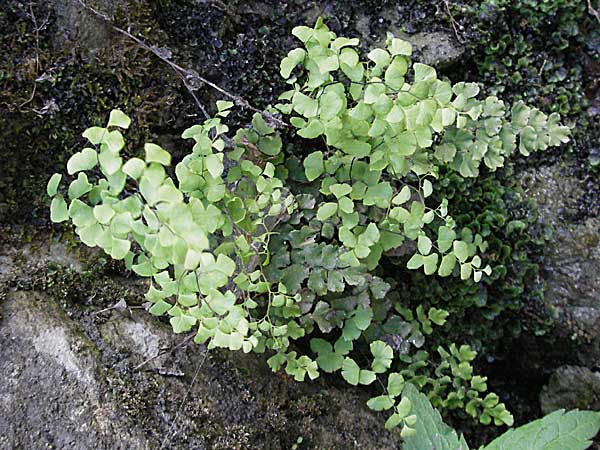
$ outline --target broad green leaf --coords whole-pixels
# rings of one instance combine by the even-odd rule
[[[390,183],[386,181],[386,182],[379,183],[373,186],[369,186],[367,189],[362,202],[366,205],[375,205],[381,208],[387,208],[389,205],[393,194],[393,190]]]
[[[175,333],[181,333],[185,332],[190,331],[195,324],[196,324],[197,320],[196,318],[185,314],[181,314],[170,319],[170,322]]]
[[[404,84],[404,76],[407,71],[408,65],[404,59],[396,58],[387,68],[385,72],[384,78],[387,85],[391,88],[395,90],[399,90]]]
[[[329,187],[330,192],[338,199],[344,196],[349,194],[352,190],[352,187],[348,184],[345,183],[341,184],[337,183],[330,186]]]
[[[107,127],[116,126],[125,129],[129,128],[131,121],[131,119],[120,110],[116,109],[111,111]]]
[[[584,450],[592,446],[592,440],[600,428],[600,413],[596,412],[575,410],[567,412],[563,410],[558,410],[542,418],[515,429],[509,430],[481,450]]]
[[[385,428],[389,430],[392,430],[402,422],[402,417],[395,413],[394,413],[386,420],[385,424]]]
[[[228,277],[231,277],[235,271],[236,267],[236,263],[228,256],[220,253],[217,257],[216,262],[214,269],[224,274]]]
[[[126,256],[129,251],[131,244],[130,240],[124,239],[113,238],[112,239],[112,244],[110,254],[112,258],[117,260],[122,259]]]
[[[229,212],[234,223],[239,223],[245,219],[246,215],[246,211],[244,203],[242,199],[238,197],[236,197],[227,203],[227,208]]]
[[[50,198],[51,197],[55,196],[58,190],[58,187],[62,178],[62,174],[56,173],[51,176],[51,177],[47,184],[47,194]]]
[[[466,280],[470,278],[472,271],[472,266],[469,264],[461,264],[461,272],[460,270],[462,280]]]
[[[389,345],[382,341],[375,341],[370,344],[370,350],[373,355],[374,359],[372,365],[372,370],[377,373],[384,373],[391,365],[393,357],[393,350]]]
[[[153,266],[151,262],[149,261],[144,261],[132,266],[132,270],[139,275],[145,277],[149,277],[155,274],[157,271]]]
[[[315,34],[315,30],[309,27],[305,26],[299,26],[292,29],[292,34],[298,38],[298,39],[304,43],[305,43]]]
[[[318,101],[300,92],[296,92],[292,99],[292,104],[295,111],[301,115],[307,118],[316,117],[317,115],[319,105]]]
[[[320,206],[317,212],[317,219],[322,221],[326,220],[335,214],[336,214],[338,208],[338,204],[333,202],[327,202],[329,203],[325,203]]]
[[[93,215],[93,210],[90,206],[79,200],[75,199],[70,203],[68,212],[75,226],[80,227],[84,227],[97,222]]]
[[[452,95],[452,89],[450,83],[438,80],[436,84],[435,91],[433,95],[437,102],[442,105],[446,105],[450,102]]]
[[[466,242],[462,241],[454,241],[453,246],[453,250],[454,254],[458,260],[458,261],[462,263],[465,262],[469,255],[468,245]]]
[[[394,406],[394,401],[390,396],[386,395],[382,395],[380,396],[371,398],[367,401],[367,405],[371,410],[377,411],[388,410]]]
[[[393,56],[398,55],[411,56],[412,52],[412,45],[407,41],[396,38],[392,38],[390,45],[390,51]]]
[[[220,315],[224,315],[228,313],[234,306],[235,302],[235,295],[231,291],[227,291],[226,294],[223,294],[219,291],[215,289],[210,289],[210,295],[206,299],[207,304],[209,305],[211,310]]]
[[[337,37],[331,44],[331,48],[336,51],[344,47],[349,46],[355,46],[359,45],[359,39],[355,38]]]
[[[423,257],[424,274],[429,275],[434,274],[437,269],[438,258],[438,254],[437,253],[433,253],[433,254],[426,256]]]
[[[147,163],[155,162],[164,166],[169,166],[171,162],[171,157],[170,153],[163,149],[159,146],[155,144],[151,143],[146,143],[144,147],[145,151],[145,159]]]
[[[87,193],[92,190],[92,185],[88,181],[87,175],[83,172],[79,174],[78,178],[71,182],[68,189],[68,195],[71,200],[76,199]]]
[[[386,121],[392,124],[400,123],[404,119],[405,115],[402,108],[401,107],[397,105],[393,105],[385,119],[386,119]]]
[[[318,356],[316,361],[320,369],[328,373],[332,373],[338,370],[342,367],[343,361],[343,356],[333,352],[329,352]]]
[[[93,211],[94,216],[98,222],[105,225],[109,223],[112,218],[116,214],[112,206],[108,204],[104,204],[100,205],[94,206]]]
[[[353,212],[354,208],[354,204],[352,200],[347,197],[343,197],[338,200],[339,210],[343,213],[349,214]]]
[[[71,175],[77,172],[82,171],[89,170],[96,166],[98,160],[96,151],[90,148],[85,148],[80,152],[76,153],[70,157],[67,163],[67,172]]]
[[[422,255],[428,255],[431,249],[432,245],[432,243],[430,239],[425,235],[419,235],[417,243],[417,247],[419,251]]]
[[[105,144],[109,151],[115,154],[118,154],[120,150],[124,147],[125,143],[122,134],[118,130],[114,130],[109,132],[105,135],[103,139],[103,143]]]
[[[359,236],[358,240],[358,244],[370,247],[379,241],[380,237],[379,229],[376,224],[371,222],[366,228],[363,233]]]
[[[76,232],[84,244],[90,247],[95,247],[99,239],[104,236],[104,230],[100,224],[97,223],[84,227],[77,228]]]
[[[359,384],[360,371],[361,371],[359,367],[353,359],[346,357],[343,362],[342,369],[342,375],[345,380],[350,384],[355,386]]]
[[[220,100],[216,101],[217,108],[219,112],[222,112],[231,108],[235,105],[234,104],[232,101],[227,101]]]
[[[405,203],[410,199],[411,195],[410,187],[407,185],[405,185],[396,196],[393,197],[392,202],[395,205],[400,205]]]
[[[283,58],[280,64],[280,73],[282,77],[286,79],[290,77],[292,71],[297,65],[303,61],[306,56],[306,51],[300,47],[295,49],[291,50],[285,58]]]
[[[122,163],[122,158],[109,150],[102,150],[98,156],[98,161],[103,172],[108,176],[115,174],[121,167]]]
[[[305,159],[303,163],[305,170],[305,174],[308,181],[313,181],[324,173],[323,154],[319,150],[308,155]]]
[[[109,131],[104,128],[96,127],[91,127],[84,131],[82,136],[89,140],[92,144],[97,145],[101,143],[104,139],[105,135],[107,135]]]
[[[371,149],[371,145],[369,143],[356,139],[347,139],[340,143],[340,148],[346,153],[355,157],[360,158],[364,157],[368,155]]]
[[[319,112],[320,116],[323,120],[330,120],[334,118],[339,115],[340,111],[344,108],[344,101],[342,97],[335,91],[330,89],[326,93],[321,96],[319,100],[320,108]]]
[[[407,396],[403,395],[400,401],[396,407],[396,412],[399,416],[403,418],[403,419],[408,416],[412,409],[412,403],[411,399]]]
[[[371,308],[358,308],[354,314],[351,320],[354,325],[360,330],[363,331],[367,329],[370,325],[373,317],[373,312]]]
[[[354,49],[346,48],[340,52],[339,59],[341,64],[345,64],[349,67],[356,67],[359,63],[359,57],[357,53]]]
[[[372,383],[372,382],[376,380],[376,375],[373,371],[367,370],[360,370],[359,377],[359,383],[363,385],[368,385]]]
[[[440,252],[445,252],[451,248],[454,241],[456,237],[455,231],[450,228],[446,226],[440,226],[438,230],[438,248]]]
[[[298,131],[298,135],[307,139],[313,139],[319,136],[325,132],[325,129],[321,120],[314,118],[309,120],[307,126],[303,127]]]
[[[382,83],[373,82],[366,85],[365,91],[363,100],[365,104],[372,105],[382,100],[383,96],[386,96],[386,86]]]
[[[169,303],[163,300],[159,300],[150,308],[149,312],[153,315],[159,316],[164,314],[172,308],[174,306]],[[134,272],[136,267],[137,266],[134,266]]]
[[[407,268],[410,270],[414,270],[420,268],[423,264],[423,256],[419,254],[414,254],[409,260],[407,263]]]
[[[50,210],[50,217],[52,222],[57,223],[63,222],[69,218],[68,210],[67,209],[67,205],[63,197],[59,195],[53,198],[51,203]]]
[[[224,167],[221,157],[222,157],[222,154],[219,155],[211,153],[204,158],[206,168],[212,177],[215,178],[219,177],[223,173]]]
[[[443,256],[438,270],[438,274],[443,277],[451,275],[455,266],[456,262],[456,257],[452,252]]]
[[[290,293],[296,293],[301,289],[302,283],[308,276],[309,268],[299,264],[292,264],[284,269],[283,274],[281,281],[286,287]]]
[[[417,421],[414,427],[416,431],[415,435],[405,437],[403,445],[403,450],[423,450],[427,449],[446,450],[469,450],[463,438],[459,438],[454,430],[443,422],[438,411],[434,409],[426,396],[418,391],[416,387],[410,383],[406,383],[402,396],[412,402],[411,413],[417,416]]]
[[[439,326],[441,326],[445,324],[447,318],[449,315],[448,311],[443,310],[432,307],[428,312],[428,318],[434,323]]]
[[[375,62],[375,67],[373,70],[373,75],[379,75],[384,68],[390,63],[391,57],[388,51],[380,48],[376,48],[369,52],[368,57],[371,61]]]
[[[271,156],[275,156],[281,152],[282,144],[281,135],[277,134],[267,136],[259,138],[258,146],[261,152],[267,155]]]
[[[415,83],[419,81],[428,80],[436,78],[436,72],[434,68],[430,66],[420,63],[414,63],[413,66]]]
[[[137,179],[141,177],[144,172],[145,166],[146,168],[146,163],[142,160],[138,158],[131,158],[122,166],[122,171],[133,179]]]
[[[404,388],[405,381],[402,375],[398,373],[391,373],[388,378],[387,391],[390,396],[395,397],[399,396],[402,392]]]
[[[433,192],[433,188],[432,183],[428,180],[424,180],[423,185],[423,193],[425,198],[429,197],[432,193]]]

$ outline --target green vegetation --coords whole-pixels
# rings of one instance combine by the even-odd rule
[[[52,43],[56,33],[63,33],[58,27],[56,14],[47,15],[52,6],[46,2],[32,2],[39,22],[48,16],[48,22],[37,43],[31,20],[22,10],[20,2],[9,1],[0,12],[0,87],[3,111],[0,115],[0,137],[4,172],[0,180],[0,221],[11,223],[33,222],[39,225],[47,223],[44,187],[48,174],[58,170],[65,165],[74,147],[84,143],[79,131],[91,123],[100,123],[111,109],[118,106],[129,111],[135,110],[138,127],[127,136],[133,147],[140,146],[152,135],[174,122],[176,114],[190,115],[192,106],[185,103],[185,88],[181,87],[175,74],[167,70],[159,70],[153,60],[134,47],[122,45],[119,52],[103,52],[91,58],[81,50],[74,53],[71,45],[60,46]],[[147,18],[149,11],[138,7],[130,17],[151,31],[157,27]],[[157,29],[154,35],[161,37]]]
[[[483,49],[483,56],[476,61],[485,80],[494,80],[497,91],[515,92],[515,96],[521,98],[540,98],[544,104],[543,97],[554,97],[554,101],[545,103],[548,110],[559,112],[563,115],[576,115],[586,108],[589,104],[582,90],[581,79],[583,75],[581,66],[570,67],[568,52],[563,52],[571,46],[586,45],[585,39],[587,33],[592,33],[597,24],[588,12],[586,2],[574,2],[562,0],[541,1],[532,0],[507,1],[503,0],[487,0],[471,7],[470,11],[480,23],[479,31],[483,42],[492,42]],[[513,31],[519,27],[523,31],[515,37]],[[486,26],[492,21],[496,23],[495,27]],[[545,51],[535,51],[541,46]]]
[[[561,449],[578,450],[585,450],[592,444],[591,440],[596,434],[600,428],[600,413],[596,412],[574,410],[566,413],[562,410],[558,410],[541,419],[532,422],[524,426],[508,431],[479,450],[557,450]],[[404,398],[409,399],[415,412],[420,419],[417,426],[417,433],[413,436],[406,438],[403,446],[403,450],[421,450],[431,448],[438,450],[468,450],[469,448],[463,436],[458,437],[455,431],[443,422],[438,412],[434,409],[425,396],[417,391],[412,385],[408,384],[403,393]]]
[[[449,212],[455,220],[458,228],[465,229],[468,234],[478,233],[484,238],[488,246],[485,252],[486,260],[492,267],[492,275],[484,277],[481,283],[453,278],[429,277],[420,272],[403,271],[400,277],[395,276],[401,289],[394,289],[390,295],[400,304],[415,307],[422,305],[438,307],[442,306],[451,313],[444,328],[444,338],[454,342],[465,341],[484,354],[493,354],[496,344],[519,335],[524,328],[536,334],[545,334],[549,328],[543,313],[533,322],[527,323],[520,314],[527,305],[540,304],[543,297],[543,287],[538,280],[539,266],[536,260],[542,252],[543,245],[552,237],[551,228],[538,223],[535,204],[530,200],[525,200],[518,190],[509,186],[496,174],[487,174],[477,179],[465,179],[454,173],[450,172],[443,175],[435,182],[434,197],[437,202],[442,198],[449,198]],[[389,259],[393,264],[388,271],[391,278],[396,265],[405,263],[405,255]]]
[[[91,127],[83,133],[90,145],[68,159],[67,172],[72,178],[65,193],[61,188],[62,175],[54,174],[47,186],[53,222],[71,221],[83,244],[99,247],[151,283],[146,295],[154,315],[167,315],[176,334],[194,330],[196,342],[246,352],[270,352],[269,365],[275,370],[282,368],[298,381],[337,371],[351,385],[372,385],[378,378],[385,389],[368,401],[369,408],[390,411],[386,427],[399,427],[408,444],[426,418],[407,393],[416,386],[436,408],[461,409],[484,424],[512,425],[513,419],[497,395],[487,392],[486,378],[474,373],[475,350],[459,341],[461,336],[444,334],[446,323],[478,301],[485,305],[488,289],[504,293],[482,310],[486,320],[492,320],[505,309],[518,309],[529,265],[524,248],[532,239],[523,232],[536,219],[515,213],[508,221],[501,210],[513,193],[491,178],[474,187],[475,177],[498,170],[513,153],[527,155],[567,141],[569,132],[555,112],[549,116],[518,101],[509,108],[495,96],[478,99],[479,87],[473,83],[451,83],[439,79],[433,67],[410,62],[411,44],[389,36],[385,48],[372,49],[364,62],[356,50],[358,39],[339,38],[319,20],[314,28],[298,27],[292,32],[304,45],[291,51],[281,62],[281,75],[291,87],[268,112],[254,114],[251,127],[238,129],[232,139],[224,122],[234,104],[219,100],[215,117],[185,130],[182,138],[194,140],[192,151],[175,166],[176,181],[170,176],[171,154],[154,143],[145,143],[145,158],[122,158],[125,141],[119,129],[128,129],[131,121],[123,112],[113,109],[106,127]],[[283,116],[304,140],[300,150],[285,147],[276,126],[278,114]],[[390,266],[414,280],[405,292],[394,291]],[[521,264],[520,277],[504,280],[510,268]],[[447,283],[453,286],[450,295],[440,295]],[[426,341],[436,354],[423,348]]]
[[[466,19],[465,27],[472,31],[469,44],[472,49],[475,68],[467,77],[485,82],[489,91],[506,99],[522,99],[537,106],[545,112],[559,112],[565,121],[575,124],[573,135],[576,145],[571,148],[581,160],[593,167],[598,165],[597,152],[594,148],[600,134],[600,129],[596,114],[598,67],[596,62],[600,55],[600,31],[597,18],[589,7],[598,9],[594,2],[559,0],[487,0],[456,7],[454,16]]]

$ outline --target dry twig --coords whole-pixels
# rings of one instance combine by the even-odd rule
[[[443,0],[444,5],[450,20],[455,36],[458,42],[462,42],[462,40],[459,35],[456,25],[457,23],[452,14],[447,0]]]
[[[203,77],[193,70],[184,68],[174,62],[170,58],[170,52],[164,50],[155,46],[151,46],[139,38],[127,31],[115,25],[109,17],[88,5],[82,0],[75,0],[84,8],[92,13],[98,18],[105,22],[115,31],[127,37],[132,40],[140,47],[147,51],[152,53],[168,65],[179,75],[187,89],[206,118],[210,117],[194,92],[198,89],[197,86],[203,83],[211,87],[231,100],[238,106],[260,113],[269,124],[277,128],[290,126],[274,114],[260,110],[252,105],[246,100],[240,96],[230,93],[216,84]]]
[[[29,13],[34,26],[35,42],[35,53],[34,82],[31,95],[26,101],[19,105],[19,108],[22,108],[28,104],[34,99],[37,87],[37,84],[41,67],[39,59],[40,50],[39,49],[40,33],[45,27],[49,21],[51,9],[48,7],[48,12],[45,19],[39,25],[33,7],[33,1],[29,1]]]
[[[173,352],[177,349],[185,346],[190,343],[195,336],[193,333],[179,343],[172,347],[166,350],[160,352],[154,356],[147,359],[132,369],[135,371],[139,370],[144,366],[153,361],[164,355],[169,354]]]
[[[593,8],[591,0],[587,0],[588,9],[588,13],[593,16],[600,22],[600,9],[597,9]]]

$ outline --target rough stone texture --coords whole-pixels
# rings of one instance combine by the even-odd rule
[[[86,53],[92,54],[109,45],[111,41],[111,32],[107,26],[100,20],[84,9],[77,0],[51,0],[50,5],[53,9],[56,16],[58,32],[55,37],[55,45],[59,46],[64,45],[72,45],[76,42],[78,47]],[[92,2],[88,1],[84,3],[96,8],[100,11],[107,12],[113,11],[114,7],[112,0],[97,0]]]
[[[578,200],[584,192],[584,182],[570,173],[569,167],[553,166],[544,166],[529,172],[523,177],[523,183],[528,194],[538,202],[540,215],[543,220],[553,226],[554,234],[546,249],[545,277],[547,282],[545,298],[556,317],[560,320],[569,334],[575,334],[588,343],[579,354],[582,365],[595,367],[600,365],[600,272],[600,250],[599,239],[600,221],[597,217],[589,218],[582,222],[575,222],[574,218]]]
[[[441,69],[449,67],[458,62],[466,53],[465,45],[459,43],[453,34],[449,31],[422,31],[412,34],[405,33],[402,28],[406,24],[402,19],[396,7],[390,7],[383,10],[380,17],[384,18],[392,24],[389,31],[396,37],[409,41],[413,46],[413,54],[414,60]],[[364,41],[370,45],[384,45],[386,35],[377,35],[372,32],[373,26],[379,19],[367,13],[358,13],[355,23],[355,28]]]
[[[459,61],[465,55],[465,50],[450,33],[444,32],[422,32],[409,36],[399,36],[411,42],[415,51],[415,58],[423,63],[440,69],[448,67]]]
[[[10,414],[0,414],[0,448],[5,449],[80,449],[147,448],[143,434],[134,428],[127,427],[119,417],[112,400],[105,397],[106,387],[98,381],[100,375],[97,351],[78,326],[65,315],[54,302],[48,302],[40,293],[14,292],[3,303],[3,323],[0,329],[0,373],[4,374],[0,389],[0,409]],[[120,443],[114,443],[114,436],[120,436]]]
[[[84,304],[58,282],[47,279],[48,271],[66,271],[69,280],[83,265],[59,244],[15,247],[14,242],[1,249],[4,255],[0,264],[0,313],[0,373],[4,374],[0,388],[0,408],[10,414],[0,414],[0,450],[43,449],[85,450],[200,449],[289,449],[300,435],[308,448],[345,449],[378,449],[399,448],[399,436],[384,429],[384,417],[369,411],[365,404],[368,393],[353,389],[337,389],[333,380],[299,383],[284,374],[271,372],[262,356],[216,351],[206,353],[204,347],[193,344],[176,346],[187,337],[174,335],[169,325],[138,308],[114,309],[99,313],[107,304]],[[108,294],[112,303],[120,300],[124,288],[141,297],[137,282],[96,273],[87,302]],[[83,282],[75,277],[72,282],[80,287]],[[140,369],[135,367],[154,357]],[[167,349],[173,350],[155,358]],[[105,283],[114,283],[104,290]],[[39,284],[44,278],[46,288]]]
[[[557,369],[550,378],[549,382],[543,389],[540,396],[540,401],[542,412],[547,414],[558,409],[582,409],[600,410],[600,373],[594,372],[587,368],[578,366],[564,366]]]

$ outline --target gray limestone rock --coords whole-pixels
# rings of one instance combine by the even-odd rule
[[[552,240],[547,244],[544,269],[547,285],[545,299],[552,312],[569,334],[575,334],[589,344],[583,348],[578,357],[582,364],[592,368],[600,364],[600,219],[594,217],[579,221],[574,219],[578,199],[583,194],[584,182],[571,174],[569,168],[556,165],[541,167],[530,171],[523,176],[523,184],[527,194],[538,202],[541,219],[552,225],[554,232]]]
[[[562,366],[553,373],[548,383],[543,389],[540,395],[540,401],[542,412],[546,414],[559,409],[583,409],[600,410],[600,373],[594,372],[586,367],[574,366]]]
[[[53,8],[56,19],[56,25],[58,30],[55,39],[55,45],[59,46],[68,45],[72,45],[74,41],[78,48],[84,53],[93,54],[109,45],[111,41],[111,32],[107,24],[87,10],[80,4],[78,0],[51,0],[50,4]],[[84,3],[94,8],[101,13],[109,15],[113,12],[114,8],[113,0],[101,0],[91,1],[87,0]]]
[[[400,436],[384,429],[385,417],[366,408],[367,393],[353,388],[339,389],[326,380],[299,383],[283,373],[272,373],[266,363],[266,356],[236,352],[210,351],[193,343],[185,336],[173,334],[170,325],[143,310],[127,307],[98,312],[121,301],[123,288],[141,297],[141,287],[136,281],[88,273],[92,278],[89,297],[109,295],[109,300],[104,305],[72,298],[68,287],[48,291],[35,283],[47,276],[49,268],[79,273],[85,267],[58,244],[35,244],[0,252],[0,325],[0,372],[3,376],[0,389],[0,449],[110,450],[181,449],[289,449],[300,435],[310,448],[345,449],[370,449],[399,448]],[[76,289],[82,285],[75,275]],[[50,242],[50,237],[43,237],[42,243]]]
[[[434,67],[440,69],[451,66],[459,61],[465,55],[465,49],[456,39],[451,33],[437,31],[435,32],[422,32],[408,36],[400,36],[411,42],[416,52],[415,58],[420,62]]]

